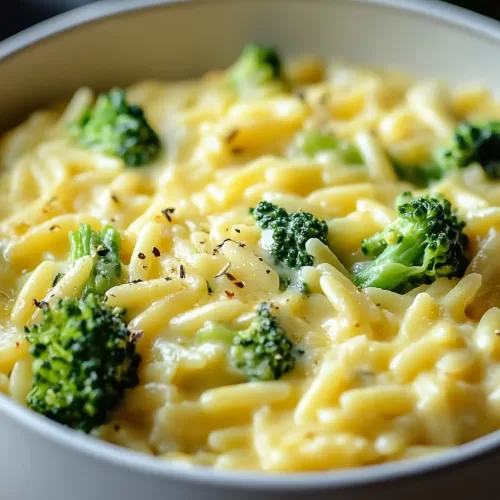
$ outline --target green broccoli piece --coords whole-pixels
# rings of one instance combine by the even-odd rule
[[[255,219],[257,223],[263,230],[262,244],[276,265],[292,269],[297,269],[314,264],[312,256],[308,254],[305,248],[307,241],[312,238],[316,238],[327,244],[328,227],[325,221],[320,220],[308,212],[298,212],[289,214],[283,209],[269,202],[262,201],[255,208],[251,208],[249,212]]]
[[[157,156],[161,148],[160,140],[158,136],[148,123],[141,108],[135,105],[130,105],[126,100],[124,91],[120,89],[113,89],[106,93],[100,94],[94,106],[88,107],[82,114],[79,120],[71,124],[69,131],[80,143],[83,147],[109,155],[122,158],[127,166],[138,167],[147,164]]]
[[[241,54],[237,60],[229,70],[229,79],[236,88],[264,86],[271,83],[276,82],[284,83],[284,78],[281,60],[276,50],[268,46],[255,43],[248,43],[243,49]]]
[[[359,150],[353,145],[334,137],[334,136],[314,130],[306,130],[301,132],[297,135],[295,143],[297,148],[309,157],[313,157],[320,152],[327,151],[336,151],[343,162],[349,164],[363,164],[364,162]]]
[[[393,166],[397,176],[400,180],[408,182],[418,187],[428,187],[438,181],[441,180],[444,174],[443,170],[439,165],[439,164],[433,161],[429,161],[421,164],[409,165],[404,165],[393,159]]]
[[[27,405],[35,411],[59,423],[87,433],[108,421],[112,413],[119,405],[126,389],[132,388],[138,384],[138,367],[142,358],[136,352],[135,341],[122,319],[124,311],[110,308],[92,294],[85,299],[63,299],[51,306],[43,304],[43,317],[40,323],[26,329],[26,338],[31,343],[30,352],[33,359],[33,370],[32,387],[27,397]]]
[[[295,289],[302,295],[306,297],[310,296],[311,292],[308,284],[304,281],[302,277],[298,275],[293,280],[289,276],[279,275],[279,290],[283,292],[287,290],[290,286],[294,285]]]
[[[434,159],[419,165],[403,165],[393,159],[393,166],[400,180],[409,182],[419,187],[427,187],[440,180],[453,170],[467,167],[473,163],[479,163],[490,179],[500,179],[500,122],[493,121],[481,125],[474,125],[467,123],[461,123],[456,127],[452,146],[434,152]]]
[[[362,241],[362,252],[375,260],[355,264],[353,271],[356,285],[363,287],[375,287],[404,293],[422,284],[428,284],[441,277],[462,277],[468,264],[467,253],[468,239],[463,232],[465,223],[460,220],[447,200],[439,196],[427,196],[415,198],[408,192],[400,197],[398,209],[399,218],[388,226],[385,230]]]
[[[230,345],[230,361],[233,368],[251,380],[267,381],[277,380],[294,368],[296,361],[296,351],[293,344],[279,325],[277,318],[271,314],[271,306],[264,302],[257,305],[256,314],[248,329],[241,331],[235,331],[218,324],[208,324],[196,333],[196,343],[220,342]]]
[[[81,224],[78,231],[73,231],[69,233],[70,246],[70,260],[73,264],[78,259],[84,256],[92,256],[94,259],[94,264],[91,276],[83,292],[83,296],[90,294],[94,294],[103,296],[107,290],[121,283],[120,235],[118,231],[111,226],[104,226],[100,233],[93,231],[88,224]]]
[[[438,155],[441,166],[448,171],[457,168],[464,168],[473,163],[478,163],[484,170],[487,176],[491,179],[500,179],[500,121],[493,121],[481,124],[460,123],[455,130],[454,140],[452,146],[439,152]]]
[[[311,291],[309,286],[308,283],[304,282],[303,280],[299,280],[297,284],[298,291],[305,297],[307,297],[311,295]]]

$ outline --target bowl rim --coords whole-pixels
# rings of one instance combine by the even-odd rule
[[[406,479],[421,475],[432,475],[456,466],[488,459],[500,446],[500,430],[475,440],[441,453],[416,460],[399,461],[362,467],[318,472],[275,473],[252,471],[224,471],[196,465],[188,467],[113,445],[74,431],[47,419],[27,409],[6,396],[0,394],[0,414],[13,419],[43,439],[102,463],[159,479],[188,481],[195,484],[217,487],[230,487],[249,490],[283,491],[290,490],[332,490],[370,485],[382,482]],[[119,3],[112,0],[103,1],[79,7],[33,26],[0,42],[0,74],[2,63],[35,45],[71,30],[119,16],[132,15],[136,12],[157,8],[194,8],[203,3],[265,2],[270,0],[123,0]],[[328,0],[271,0],[276,3],[333,2],[339,4],[378,8],[401,11],[426,18],[430,22],[435,22],[457,28],[500,45],[500,23],[460,7],[433,0]]]

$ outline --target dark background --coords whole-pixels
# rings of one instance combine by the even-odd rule
[[[0,0],[0,40],[5,38],[29,26],[48,18],[77,6],[94,2],[97,0]],[[450,0],[450,2],[470,9],[495,18],[500,19],[500,2],[497,0]]]

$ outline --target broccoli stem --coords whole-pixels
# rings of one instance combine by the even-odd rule
[[[94,294],[103,296],[107,290],[121,283],[120,237],[119,232],[113,227],[108,225],[103,227],[101,233],[92,230],[88,224],[81,224],[79,230],[70,232],[69,236],[70,244],[70,260],[72,264],[78,259],[84,256],[91,256],[94,260],[94,264],[92,272],[83,292],[84,297],[90,294]]]
[[[357,147],[339,139],[331,135],[314,130],[306,130],[298,134],[296,141],[296,143],[299,149],[308,156],[313,157],[317,154],[323,151],[336,151],[342,161],[348,164],[363,164],[363,159]]]
[[[78,231],[72,231],[69,233],[70,247],[70,260],[72,264],[82,257],[91,255],[91,241],[93,232],[91,228],[88,224],[81,224]]]
[[[237,333],[237,332],[217,323],[207,323],[204,327],[197,331],[195,338],[196,343],[201,344],[211,342],[220,342],[226,344],[231,345]]]
[[[422,247],[425,243],[427,238],[424,227],[415,227],[413,231],[405,233],[399,243],[394,245],[388,245],[383,248],[383,260],[379,256],[380,262],[375,262],[370,268],[366,268],[358,274],[358,281],[363,283],[363,287],[374,287],[386,289],[397,289],[411,276],[421,272],[420,268],[416,267],[422,265]]]

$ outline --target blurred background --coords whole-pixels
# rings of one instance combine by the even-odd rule
[[[23,29],[55,15],[79,6],[86,4],[93,3],[100,0],[0,0],[0,40],[5,38]],[[500,20],[500,2],[496,0],[450,0],[449,2]],[[121,0],[110,0],[118,2]],[[400,0],[403,4],[405,0]]]

